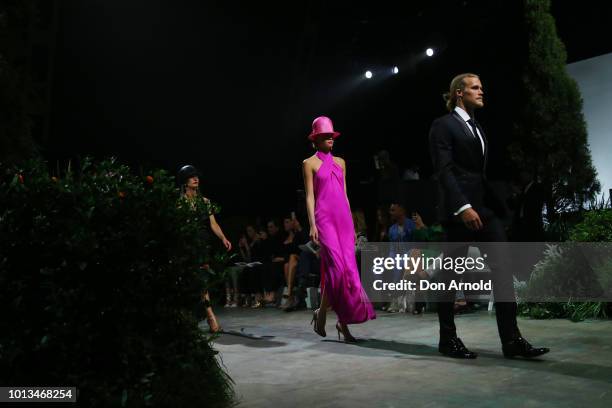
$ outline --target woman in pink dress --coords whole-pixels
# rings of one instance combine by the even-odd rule
[[[340,135],[333,130],[333,124],[329,118],[322,116],[315,119],[312,125],[312,133],[308,136],[316,150],[315,154],[303,162],[303,172],[306,195],[306,202],[310,226],[310,239],[320,245],[321,271],[321,306],[313,314],[314,331],[322,337],[326,337],[325,326],[327,308],[331,306],[338,318],[336,326],[339,338],[342,333],[346,342],[356,341],[348,329],[348,324],[361,323],[376,317],[374,310],[361,284],[355,253],[355,234],[350,207],[346,191],[346,168],[344,159],[332,155],[333,140]]]

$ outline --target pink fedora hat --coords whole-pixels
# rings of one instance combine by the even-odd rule
[[[331,119],[325,116],[321,116],[313,120],[312,126],[312,131],[307,138],[312,141],[319,135],[326,135],[331,134],[334,139],[338,137],[341,133],[334,131],[333,126]]]

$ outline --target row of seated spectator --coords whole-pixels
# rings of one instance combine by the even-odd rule
[[[229,277],[226,284],[226,307],[278,307],[286,311],[291,311],[305,306],[311,308],[317,307],[318,298],[317,290],[320,285],[320,261],[317,250],[313,247],[308,235],[308,226],[301,223],[294,213],[283,217],[281,223],[271,218],[264,227],[253,224],[246,226],[238,244],[239,258],[235,265],[229,268]],[[437,221],[427,226],[415,208],[408,209],[398,200],[387,206],[381,206],[377,209],[375,226],[371,238],[375,242],[435,242],[446,241],[443,226]],[[390,312],[402,312],[410,310],[417,315],[424,310],[425,303],[417,301],[411,306],[406,303],[407,295],[402,293],[378,305],[382,310]],[[355,230],[357,266],[361,266],[360,252],[368,241],[364,211],[357,210],[352,213]],[[468,305],[463,291],[458,291],[455,306],[457,312],[467,309]],[[387,278],[391,281],[397,281],[403,274],[398,271],[390,271],[394,275]],[[313,298],[306,295],[315,294]]]
[[[299,272],[301,278],[304,273],[310,274],[312,262],[307,256],[302,254],[299,246],[308,243],[308,235],[297,218],[293,215],[284,217],[281,223],[274,219],[269,220],[264,228],[253,225],[247,225],[243,234],[239,240],[239,260],[229,271],[229,278],[226,284],[226,307],[244,306],[256,308],[265,307],[280,307],[287,311],[295,309],[299,302],[295,286]]]
[[[295,213],[283,217],[282,224],[273,219],[269,220],[264,228],[247,224],[238,244],[240,260],[227,270],[228,277],[226,281],[226,307],[235,307],[239,306],[256,308],[267,307],[278,307],[288,312],[306,306],[307,288],[318,288],[320,283],[320,261],[317,249],[309,239],[307,227],[305,229]],[[356,244],[358,250],[367,240],[366,235],[365,218],[362,211],[354,211],[353,216],[356,232]]]

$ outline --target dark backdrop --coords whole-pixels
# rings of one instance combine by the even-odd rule
[[[451,1],[401,2],[386,4],[295,0],[291,2],[164,1],[160,0],[104,1],[65,0],[61,4],[54,73],[51,130],[43,151],[52,161],[91,155],[98,157],[114,155],[137,168],[163,167],[174,173],[181,164],[192,163],[201,169],[203,193],[222,204],[225,214],[281,214],[296,208],[297,190],[302,188],[301,161],[313,152],[306,139],[313,117],[324,114],[330,116],[341,133],[335,152],[348,160],[349,193],[354,207],[372,208],[376,203],[372,154],[386,148],[400,169],[415,161],[426,179],[431,172],[426,139],[431,120],[445,113],[441,97],[453,75],[468,70],[482,75],[487,106],[478,114],[491,142],[491,178],[507,179],[511,176],[504,152],[510,137],[513,108],[517,103],[515,86],[525,41],[520,36],[521,18],[520,1]],[[571,59],[602,52],[601,41],[576,41],[588,24],[569,17],[578,13],[596,20],[601,13],[583,6],[578,12],[555,2],[552,9],[559,20],[562,38],[569,43]],[[430,46],[437,50],[434,58],[426,58],[423,51]],[[368,82],[362,76],[366,69],[374,70],[374,78]],[[396,64],[401,72],[394,77],[389,71]]]

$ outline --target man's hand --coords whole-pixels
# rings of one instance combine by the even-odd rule
[[[467,208],[459,214],[459,216],[466,227],[470,230],[475,231],[479,230],[483,228],[483,224],[477,212],[472,208]]]

